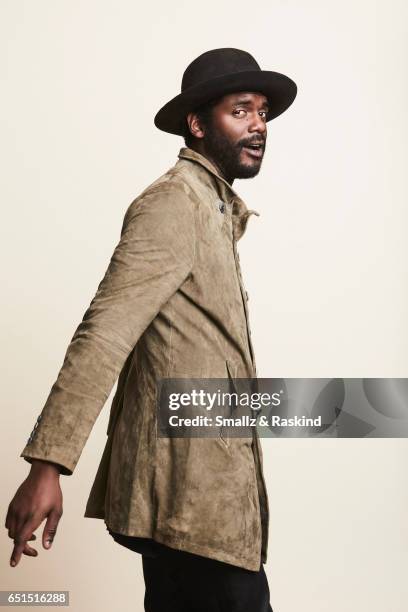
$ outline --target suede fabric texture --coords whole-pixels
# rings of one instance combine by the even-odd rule
[[[68,347],[60,371],[21,455],[28,462],[35,458],[58,463],[62,474],[72,475],[95,422],[117,379],[117,387],[111,406],[105,446],[83,516],[103,519],[110,530],[126,535],[150,538],[171,547],[257,571],[267,559],[269,513],[259,436],[255,431],[252,438],[160,438],[156,436],[156,396],[158,379],[166,377],[234,378],[257,377],[248,316],[248,295],[242,281],[237,244],[245,232],[250,215],[259,213],[248,208],[229,183],[223,179],[207,158],[187,147],[182,147],[175,164],[134,199],[125,212],[120,238],[105,274]]]

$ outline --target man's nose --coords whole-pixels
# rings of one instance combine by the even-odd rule
[[[248,126],[248,130],[250,133],[254,132],[258,132],[264,135],[266,134],[267,127],[264,118],[262,118],[257,112],[252,114],[249,127]]]

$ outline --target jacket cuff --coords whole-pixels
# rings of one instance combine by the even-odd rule
[[[60,474],[69,476],[72,475],[77,464],[68,459],[66,448],[61,448],[53,447],[46,453],[32,449],[29,449],[27,445],[19,455],[31,464],[33,459],[45,460],[57,464],[59,468]]]

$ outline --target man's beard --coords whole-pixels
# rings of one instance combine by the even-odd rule
[[[233,144],[221,133],[212,125],[210,120],[205,127],[205,148],[206,152],[215,162],[221,171],[224,177],[228,180],[251,178],[258,174],[261,166],[262,157],[259,161],[245,163],[240,158],[242,147],[250,142],[250,139]],[[264,140],[264,149],[266,143]]]

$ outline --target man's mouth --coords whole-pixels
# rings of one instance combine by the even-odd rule
[[[258,159],[262,157],[264,148],[263,144],[259,143],[260,144],[252,144],[242,147],[242,149],[244,149],[246,153],[253,157]]]

